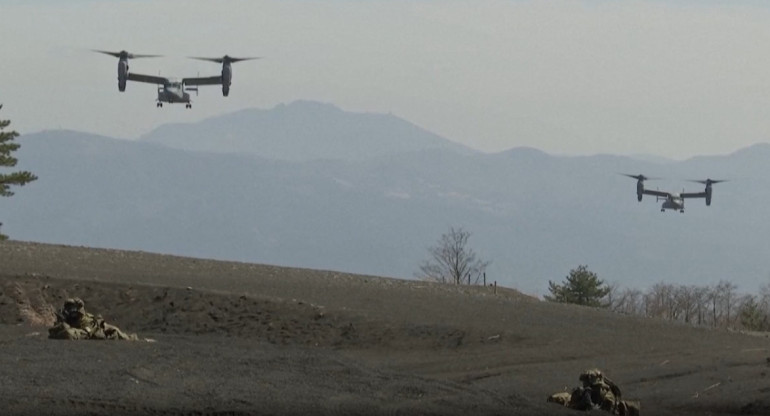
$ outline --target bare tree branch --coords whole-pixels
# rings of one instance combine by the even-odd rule
[[[490,262],[479,259],[474,251],[468,245],[471,233],[460,228],[451,227],[448,233],[443,234],[435,246],[428,249],[431,258],[419,266],[420,271],[417,275],[420,279],[443,283],[462,284],[477,284]]]

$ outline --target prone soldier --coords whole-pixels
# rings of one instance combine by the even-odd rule
[[[56,313],[56,321],[53,327],[49,328],[49,338],[54,339],[63,339],[76,340],[87,339],[110,340],[138,340],[135,334],[128,335],[115,326],[108,324],[99,316],[86,312],[84,308],[84,302],[79,298],[70,298],[65,301],[63,308]]]
[[[640,411],[640,405],[638,401],[622,400],[622,393],[618,386],[597,369],[589,369],[580,374],[579,379],[582,385],[569,392],[563,392],[555,393],[548,397],[547,401],[559,404],[572,409],[586,411],[596,409],[600,409],[614,415],[629,416],[638,416]]]

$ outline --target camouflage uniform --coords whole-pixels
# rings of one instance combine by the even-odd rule
[[[604,377],[600,370],[596,369],[590,369],[582,373],[579,378],[583,386],[578,388],[579,392],[578,403],[580,410],[599,409],[614,413],[617,406],[616,403],[621,395],[619,388],[613,383]]]
[[[597,369],[590,369],[583,372],[580,376],[581,386],[574,389],[571,393],[565,392],[556,393],[548,397],[547,401],[559,404],[577,410],[587,411],[595,409],[600,409],[608,412],[614,415],[629,416],[634,415],[639,415],[640,406],[638,401],[629,401],[621,400],[622,394],[620,390],[615,383],[603,375],[601,371]]]
[[[78,340],[82,339],[123,340],[137,340],[136,334],[127,335],[118,328],[112,325],[105,323],[101,317],[86,312],[84,308],[84,302],[79,298],[70,298],[65,301],[64,306],[56,315],[57,319],[53,327],[49,328],[49,338],[56,339],[61,339]]]

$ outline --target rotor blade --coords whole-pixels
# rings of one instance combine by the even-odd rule
[[[107,51],[92,49],[92,51],[109,55],[120,58],[120,52],[115,52]]]
[[[715,184],[728,181],[729,180],[724,179],[718,180],[707,179],[705,180],[689,180],[687,181],[698,183],[705,184],[703,185]]]
[[[642,180],[647,179],[642,175],[634,175],[621,173],[621,175],[627,176],[627,177],[639,180]]]
[[[224,59],[220,58],[214,58],[196,57],[189,57],[187,58],[192,59],[208,61],[219,63],[222,63]]]
[[[119,58],[124,55],[130,59],[139,58],[156,57],[160,57],[163,55],[141,54],[133,54],[126,51],[125,50],[117,52],[100,50],[92,49],[92,51],[109,55]]]
[[[648,177],[642,174],[636,175],[629,174],[623,173],[618,173],[620,174],[634,179],[643,181],[650,180],[660,179],[661,178],[653,177]]]
[[[254,57],[238,58],[234,58],[233,57],[229,58],[232,63],[243,61],[261,59],[261,57]]]
[[[227,55],[218,58],[198,57],[189,57],[190,59],[194,59],[214,62],[219,63],[224,63],[226,62],[233,63],[241,61],[250,60],[261,59],[261,57],[251,57],[241,58],[231,57]]]
[[[160,57],[164,56],[163,55],[145,54],[130,54],[129,52],[129,57],[130,59],[141,58]]]

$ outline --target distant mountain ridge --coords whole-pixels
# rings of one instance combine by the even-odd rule
[[[741,291],[754,289],[768,279],[770,260],[765,249],[770,227],[766,212],[770,202],[770,145],[760,144],[723,156],[707,156],[661,164],[620,156],[553,156],[533,148],[517,148],[494,154],[475,152],[430,135],[415,149],[415,141],[394,141],[366,158],[363,153],[332,153],[350,138],[323,137],[327,157],[306,159],[307,153],[288,160],[245,151],[229,152],[180,150],[147,140],[129,141],[68,131],[48,131],[20,136],[19,168],[34,171],[40,179],[0,202],[0,216],[4,232],[14,239],[145,251],[408,278],[413,276],[428,250],[449,227],[463,227],[472,233],[470,244],[481,257],[492,261],[487,278],[530,294],[546,294],[549,280],[561,281],[570,269],[585,263],[604,280],[642,289],[660,281],[681,284],[711,284],[723,279],[734,281]],[[715,186],[713,205],[707,208],[702,200],[688,200],[685,214],[659,212],[660,203],[647,196],[637,203],[634,181],[618,173],[644,174],[664,179],[646,182],[648,187],[674,191],[703,189],[688,179],[731,179]],[[245,111],[217,118],[219,137],[237,137],[265,113]],[[323,106],[300,124],[359,123],[359,116]],[[397,137],[404,125],[384,115],[386,130],[370,137]],[[339,126],[340,131],[355,131],[357,127]],[[307,142],[310,134],[295,143]]]
[[[450,141],[393,115],[386,114],[346,112],[333,105],[310,101],[296,101],[286,105],[282,104],[268,110],[249,109],[207,119],[197,123],[164,125],[141,137],[140,140],[179,149],[225,153],[242,153],[253,154],[268,158],[292,161],[327,159],[362,160],[394,153],[409,152],[430,149],[444,149],[467,154],[475,152],[467,147]]]

